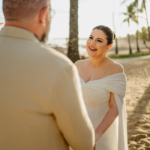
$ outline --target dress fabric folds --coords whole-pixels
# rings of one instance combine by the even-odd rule
[[[117,73],[98,80],[90,81],[86,83],[85,82],[80,76],[80,78],[83,95],[83,97],[89,117],[94,127],[95,130],[97,127],[101,122],[105,116],[109,109],[110,92],[114,93],[115,99],[117,104],[119,115],[118,117],[113,123],[101,137],[96,143],[96,150],[126,150],[128,149],[127,140],[127,123],[126,106],[124,97],[126,92],[126,77],[124,73]]]

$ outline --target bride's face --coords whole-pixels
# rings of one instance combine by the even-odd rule
[[[106,50],[108,50],[107,40],[107,36],[106,35],[102,30],[94,29],[91,34],[88,40],[87,41],[86,46],[88,54],[90,57],[101,57],[105,56],[107,52]]]

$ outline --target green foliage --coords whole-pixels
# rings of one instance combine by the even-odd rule
[[[150,55],[150,53],[148,52],[137,52],[139,53],[134,53],[130,55],[126,54],[121,54],[123,55],[119,54],[121,55],[117,54],[119,55],[109,55],[108,57],[112,59],[126,58],[136,57],[143,56]]]
[[[149,40],[148,36],[148,32],[147,28],[143,27],[142,28],[140,34],[141,39],[145,41],[148,41]]]
[[[125,12],[121,13],[125,16],[127,17],[123,20],[123,22],[127,22],[129,26],[130,20],[138,24],[138,19],[136,15],[136,10],[133,4],[134,3],[130,4],[131,5],[127,6],[127,12]]]

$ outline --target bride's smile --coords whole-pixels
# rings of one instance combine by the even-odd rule
[[[108,49],[109,51],[110,49],[112,46],[113,45],[108,45],[107,42],[107,37],[105,33],[101,30],[96,29],[94,30],[93,30],[88,40],[87,41],[86,45],[88,54],[90,57],[97,56],[95,57],[99,57],[106,54]]]
[[[96,51],[97,49],[91,46],[89,46],[89,49],[92,51]]]

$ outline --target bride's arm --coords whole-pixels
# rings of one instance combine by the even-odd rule
[[[113,93],[110,94],[109,108],[110,108],[106,115],[105,116],[102,121],[98,126],[95,131],[95,141],[97,141],[105,132],[111,125],[114,121],[118,115],[118,110],[115,98]]]

